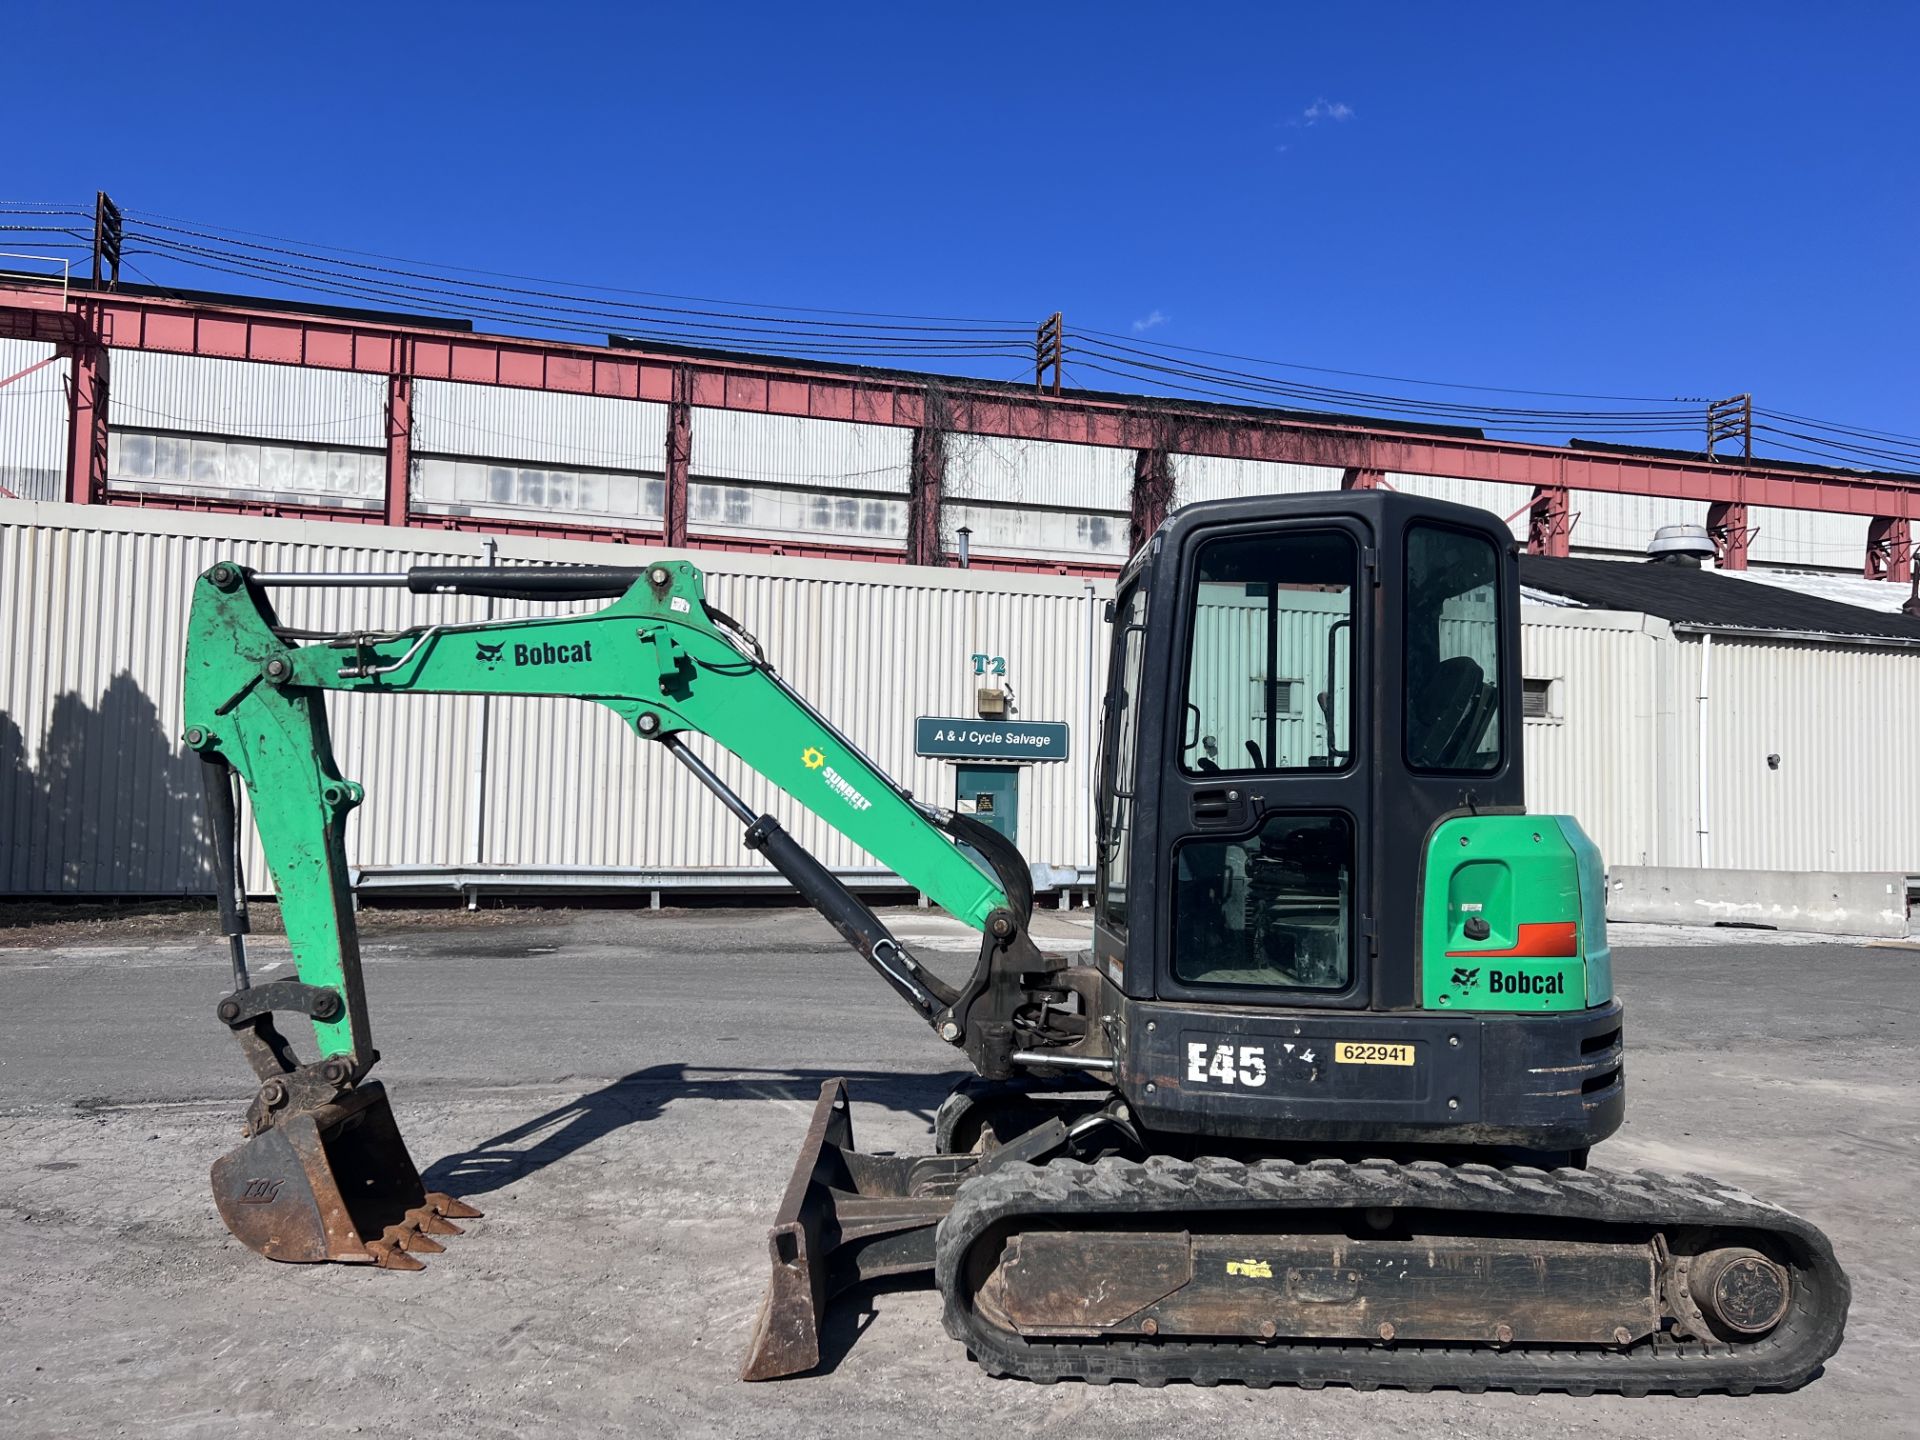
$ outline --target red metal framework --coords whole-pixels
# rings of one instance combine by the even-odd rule
[[[1857,515],[1870,520],[1884,555],[1892,528],[1920,517],[1920,486],[1894,477],[1727,459],[1709,460],[1551,446],[1136,397],[1037,394],[1027,387],[763,358],[618,348],[420,328],[396,322],[19,284],[0,286],[0,336],[51,341],[74,360],[69,498],[88,504],[105,497],[107,347],[380,374],[389,380],[387,521],[498,530],[501,524],[412,514],[406,500],[412,384],[424,378],[661,402],[669,406],[665,537],[677,543],[738,548],[748,543],[686,535],[685,494],[694,406],[961,433],[1126,448],[1138,451],[1132,529],[1156,523],[1169,499],[1168,452],[1324,466],[1350,473],[1359,484],[1391,472],[1511,484],[1532,493],[1536,548],[1566,544],[1564,495],[1574,490],[1661,496],[1717,505],[1728,533],[1745,530],[1744,507],[1766,506]],[[1115,564],[1091,558],[1085,563],[1002,560],[1010,568],[1110,574]],[[851,547],[769,542],[756,548],[851,555]],[[584,521],[540,529],[584,536],[606,533]]]

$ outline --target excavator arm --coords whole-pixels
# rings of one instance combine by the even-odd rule
[[[418,568],[394,575],[262,574],[225,562],[196,581],[185,656],[185,740],[205,764],[222,919],[232,950],[235,988],[218,1006],[262,1084],[246,1118],[247,1143],[215,1165],[215,1196],[234,1234],[274,1259],[365,1260],[411,1268],[410,1253],[467,1206],[423,1191],[378,1083],[365,1080],[376,1059],[361,973],[344,831],[363,790],[338,772],[329,738],[324,692],[453,693],[574,698],[606,705],[642,738],[662,745],[743,822],[745,840],[822,912],[903,999],[986,1076],[1005,1079],[1017,1067],[1015,1019],[1030,983],[1058,968],[1028,938],[1032,882],[1015,846],[978,821],[916,801],[776,673],[750,635],[706,603],[701,572],[682,560],[637,568]],[[695,733],[712,739],[983,936],[971,975],[952,985],[919,963],[876,916],[770,815],[756,814],[685,741]],[[598,611],[316,636],[282,626],[268,597],[278,586],[383,586],[423,594],[610,603]],[[236,783],[244,787],[277,895],[298,978],[253,986],[246,965],[247,909],[239,862]],[[302,1064],[273,1018],[284,1010],[310,1019],[321,1058]],[[991,878],[955,841],[965,841],[993,867]]]

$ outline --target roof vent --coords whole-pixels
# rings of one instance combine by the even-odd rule
[[[1715,547],[1706,527],[1694,524],[1659,526],[1648,548],[1648,556],[1651,561],[1674,563],[1698,568],[1702,560],[1715,555]]]

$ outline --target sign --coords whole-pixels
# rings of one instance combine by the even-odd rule
[[[921,716],[916,719],[916,754],[922,756],[1033,761],[1063,761],[1069,757],[1069,726],[1061,722],[1028,722],[984,720],[975,718]]]

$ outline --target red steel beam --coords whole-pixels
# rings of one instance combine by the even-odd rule
[[[404,373],[388,376],[384,506],[384,517],[387,524],[401,526],[406,524],[410,508],[411,453],[413,380]]]
[[[1842,471],[1777,470],[1764,461],[1711,463],[1404,431],[1191,406],[1150,398],[1061,397],[942,377],[948,430],[964,433],[1151,450],[1159,448],[1172,420],[1188,453],[1356,470],[1454,477],[1537,488],[1607,492],[1895,518],[1920,518],[1920,486]],[[81,294],[67,304],[89,314],[108,344],[125,348],[672,403],[676,367],[691,371],[692,405],[915,428],[924,422],[925,387],[911,377],[841,370],[786,360],[704,357],[432,330],[389,323],[238,308],[138,296]],[[0,334],[63,318],[15,310],[9,293],[0,293]]]
[[[683,547],[687,544],[692,437],[693,378],[690,367],[678,366],[673,373],[665,440],[663,498],[663,527],[665,543],[671,547]]]
[[[907,528],[907,554],[910,564],[936,566],[943,564],[942,520],[945,473],[945,433],[933,426],[924,425],[914,430],[910,453]]]
[[[67,390],[68,402],[68,467],[66,500],[81,504],[93,503],[104,496],[107,478],[109,365],[107,348],[85,343],[73,346]]]

